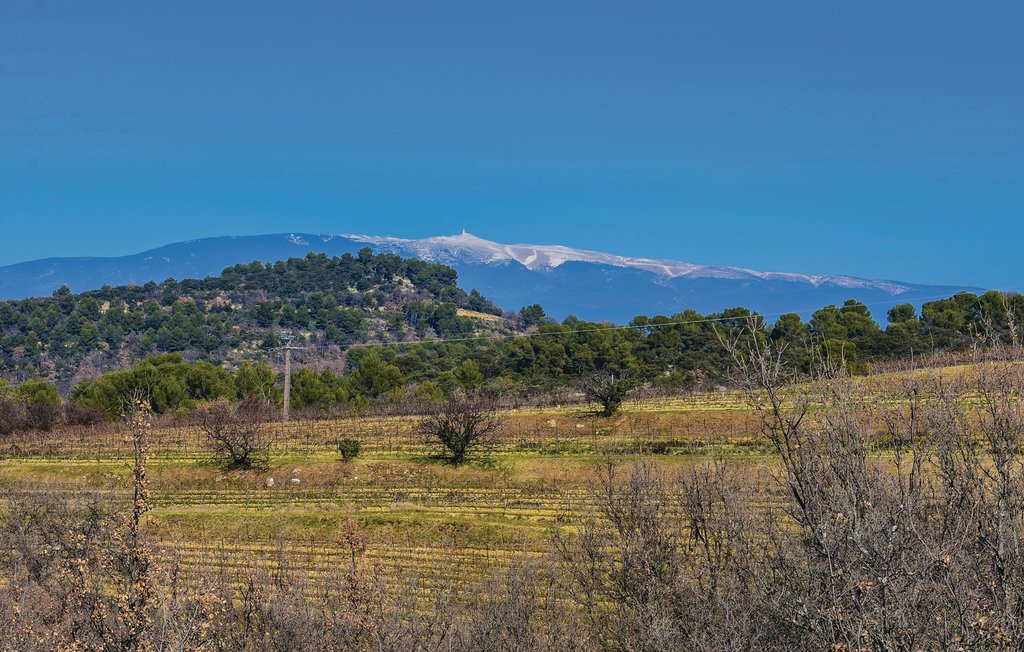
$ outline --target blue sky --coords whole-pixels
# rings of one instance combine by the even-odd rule
[[[201,236],[295,231],[350,232],[416,237],[468,231],[505,242],[557,243],[621,253],[781,270],[1024,289],[1022,205],[1024,198],[1024,5],[1019,2],[962,3],[682,2],[462,2],[161,0],[129,1],[12,0],[0,6],[0,264],[54,255],[116,255]]]

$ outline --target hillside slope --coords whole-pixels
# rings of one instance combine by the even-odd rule
[[[283,329],[305,334],[320,360],[328,364],[340,358],[343,348],[358,342],[404,341],[469,335],[480,332],[507,332],[503,320],[462,317],[460,308],[492,315],[502,312],[476,292],[468,294],[456,285],[457,272],[448,267],[389,254],[374,255],[367,248],[356,254],[330,258],[319,253],[266,265],[261,263],[239,264],[205,279],[108,287],[79,294],[62,287],[50,297],[0,302],[0,374],[14,380],[37,373],[65,385],[102,371],[125,366],[152,353],[179,352],[187,357],[234,361],[267,355],[267,349],[277,344],[275,333]]]
[[[32,261],[0,268],[0,297],[47,296],[65,283],[78,292],[105,285],[138,284],[170,278],[204,278],[239,262],[282,260],[314,252],[336,257],[369,246],[376,250],[446,264],[457,270],[462,288],[476,288],[508,311],[540,302],[550,314],[561,319],[570,314],[588,320],[624,323],[640,314],[672,314],[687,309],[708,313],[739,305],[770,315],[793,311],[806,315],[820,306],[855,299],[882,311],[901,302],[920,305],[923,301],[979,289],[956,285],[931,286],[884,280],[870,280],[838,275],[814,275],[758,271],[735,266],[703,265],[672,260],[628,257],[555,245],[505,245],[465,234],[415,240],[361,235],[289,234],[209,238],[172,244],[135,255],[111,258],[56,258]]]

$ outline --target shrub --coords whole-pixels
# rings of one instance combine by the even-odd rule
[[[64,407],[64,417],[67,424],[74,426],[90,426],[102,423],[105,419],[103,412],[94,407],[73,402],[68,402]]]
[[[51,430],[58,422],[61,416],[61,407],[59,404],[55,405],[49,402],[27,402],[25,410],[26,420],[26,425],[28,429],[47,431]]]
[[[0,397],[0,435],[6,435],[14,433],[25,428],[27,419],[26,408],[23,402],[12,398]]]
[[[488,442],[495,434],[500,423],[496,417],[496,409],[492,401],[478,398],[458,398],[447,401],[420,422],[419,430],[425,437],[441,446],[443,456],[454,465],[460,464],[471,451]]]
[[[618,411],[623,401],[635,385],[634,381],[627,377],[616,377],[614,373],[605,372],[594,374],[586,378],[581,382],[580,389],[588,399],[601,405],[600,416],[611,417]]]
[[[350,438],[344,438],[338,442],[337,447],[344,461],[348,461],[358,456],[362,447],[358,440]]]
[[[199,414],[200,429],[205,433],[212,451],[222,458],[228,468],[245,469],[264,466],[274,440],[265,424],[269,419],[269,406],[262,398],[250,397],[241,401],[235,408],[225,399],[219,399],[213,402]]]

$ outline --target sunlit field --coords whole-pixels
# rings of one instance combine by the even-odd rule
[[[682,398],[628,401],[616,417],[600,418],[586,405],[501,412],[501,429],[493,444],[475,453],[467,463],[455,468],[436,456],[437,446],[415,431],[417,417],[363,416],[323,421],[294,421],[269,425],[275,441],[266,469],[226,471],[212,457],[198,428],[158,427],[152,432],[149,471],[153,506],[145,529],[158,541],[162,557],[181,561],[185,571],[244,566],[275,567],[283,551],[314,575],[341,553],[337,538],[344,523],[353,518],[368,540],[366,556],[395,578],[411,574],[425,579],[445,575],[457,567],[461,579],[480,578],[512,556],[547,552],[551,535],[590,510],[595,471],[612,458],[623,462],[646,457],[669,470],[688,466],[695,460],[720,459],[753,467],[763,461],[768,450],[757,434],[758,420],[739,393],[723,392]],[[1,447],[0,481],[10,492],[87,493],[126,502],[130,493],[129,447],[122,428],[114,425],[9,439]],[[362,446],[358,458],[343,462],[335,445],[341,438],[356,438]]]
[[[837,370],[787,384],[769,355],[738,359],[735,388],[669,397],[636,393],[611,417],[598,417],[599,406],[583,404],[496,410],[497,429],[460,464],[453,464],[423,426],[427,416],[361,413],[333,419],[261,423],[270,451],[250,468],[231,468],[210,448],[210,422],[167,415],[155,420],[135,412],[130,422],[7,437],[0,447],[0,482],[5,494],[14,602],[4,606],[16,621],[47,602],[22,603],[24,586],[93,614],[87,621],[122,640],[149,626],[137,614],[154,613],[162,640],[197,639],[204,650],[231,636],[231,649],[367,649],[392,639],[397,649],[476,648],[500,634],[503,649],[662,649],[694,644],[708,650],[758,638],[770,626],[774,650],[830,641],[863,650],[873,641],[927,640],[940,646],[1010,640],[1016,624],[1016,587],[1024,585],[1024,568],[1015,552],[1024,538],[1024,369],[1013,358],[853,377]],[[914,624],[922,608],[936,613],[935,626]],[[70,592],[50,588],[51,573],[68,578]],[[320,642],[309,627],[330,627],[334,637]],[[17,627],[18,641],[49,641]],[[74,635],[73,616],[53,636]]]

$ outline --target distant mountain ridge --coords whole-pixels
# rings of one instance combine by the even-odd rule
[[[215,275],[234,264],[256,260],[268,262],[303,256],[310,252],[340,255],[367,248],[450,265],[458,271],[460,285],[466,289],[475,288],[507,310],[539,302],[552,316],[563,317],[571,313],[585,319],[624,322],[639,314],[674,314],[687,309],[710,312],[741,305],[768,315],[791,311],[807,313],[824,305],[853,298],[880,310],[898,303],[916,303],[978,288],[952,285],[934,286],[833,275],[815,275],[759,271],[736,266],[695,264],[676,260],[623,256],[556,245],[500,244],[464,232],[460,235],[413,239],[351,234],[317,234],[295,233],[207,238],[176,243],[128,256],[104,258],[86,257],[41,259],[0,267],[0,298],[19,298],[48,295],[65,283],[76,293],[108,285],[137,284],[168,279],[202,278]]]
[[[846,276],[817,276],[780,272],[762,272],[735,266],[703,265],[667,259],[629,257],[556,245],[498,244],[464,232],[457,236],[442,236],[416,240],[358,235],[345,235],[341,237],[361,242],[387,250],[414,252],[423,259],[440,262],[490,264],[516,262],[533,271],[556,268],[567,262],[583,262],[638,269],[669,278],[701,278],[777,280],[807,283],[816,286],[827,283],[843,287],[874,288],[898,294],[912,287],[888,281],[875,281]]]

